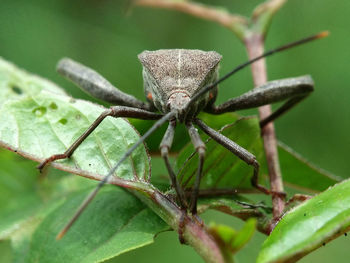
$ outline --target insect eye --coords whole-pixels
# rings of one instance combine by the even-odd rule
[[[153,99],[152,94],[150,91],[147,95],[147,97],[150,101],[151,100]]]

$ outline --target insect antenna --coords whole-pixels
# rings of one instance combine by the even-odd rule
[[[205,87],[195,94],[188,103],[186,107],[187,107],[188,110],[189,108],[198,98],[212,89],[220,83],[247,66],[265,57],[267,57],[274,54],[297,46],[314,40],[326,37],[329,35],[329,31],[324,31],[314,35],[310,36],[299,40],[294,42],[292,42],[274,49],[268,51],[259,56],[256,57],[238,66],[228,73],[213,83]]]
[[[156,130],[163,124],[168,121],[177,114],[173,111],[171,111],[155,122],[153,126],[131,147],[127,150],[123,156],[113,168],[109,172],[99,183],[95,189],[88,195],[77,210],[72,218],[58,234],[56,237],[57,240],[61,239],[64,235],[70,228],[73,224],[76,221],[87,206],[93,199],[102,187],[107,183],[110,178],[115,172],[122,162],[127,159],[138,146],[142,143]]]

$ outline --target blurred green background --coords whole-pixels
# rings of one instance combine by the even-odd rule
[[[153,50],[165,48],[183,48],[209,50],[214,50],[223,55],[221,70],[222,74],[248,59],[244,47],[230,31],[215,24],[173,11],[138,8],[130,9],[127,0],[78,0],[74,1],[64,0],[0,0],[0,56],[29,71],[51,80],[63,87],[74,97],[93,100],[77,88],[60,77],[55,71],[56,61],[65,56],[70,57],[97,70],[120,89],[143,99],[141,66],[136,56],[144,50]],[[288,2],[276,15],[269,31],[266,42],[267,49],[325,30],[330,30],[330,37],[283,53],[267,59],[269,80],[308,74],[312,75],[316,84],[314,94],[275,123],[278,138],[312,162],[336,175],[346,178],[350,167],[348,154],[350,145],[350,87],[350,77],[348,64],[350,60],[350,2],[345,0],[294,0]],[[123,255],[113,260],[114,262],[203,262],[191,248],[180,245],[174,232],[159,234],[154,244]],[[304,258],[301,262],[348,262],[349,250],[349,238],[341,237]],[[219,93],[218,103],[252,89],[251,71],[247,69],[222,84]],[[248,16],[256,5],[262,2],[257,0],[243,1],[207,1],[201,2],[225,7],[232,12]],[[264,236],[256,233],[253,241],[238,255],[238,262],[254,262]],[[238,227],[240,222],[229,217],[209,213],[205,215],[207,221],[214,217],[221,222]],[[9,262],[11,258],[9,242],[0,242],[0,262]],[[254,109],[246,114],[256,113]]]

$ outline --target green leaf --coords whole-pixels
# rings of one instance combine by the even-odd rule
[[[249,242],[255,232],[256,226],[256,219],[250,218],[244,225],[242,229],[238,231],[230,227],[225,225],[212,223],[210,226],[210,231],[216,238],[220,240],[220,243],[224,246],[225,250],[229,251],[233,254],[243,248],[243,246]]]
[[[287,213],[277,225],[271,234],[266,240],[263,245],[258,258],[258,263],[287,262],[294,262],[305,255],[323,245],[327,242],[346,232],[350,227],[350,179],[332,187],[320,194],[296,207]]]
[[[241,230],[237,233],[235,237],[232,241],[230,245],[233,251],[237,251],[243,248],[243,246],[247,244],[253,236],[254,235],[257,223],[257,221],[255,218],[251,218],[249,219],[248,219]]]
[[[111,186],[104,188],[97,198],[90,204],[86,210],[62,240],[58,241],[54,238],[74,213],[76,209],[82,201],[91,190],[91,188],[73,194],[59,207],[49,214],[36,230],[31,241],[28,262],[101,262],[136,248],[152,243],[155,235],[156,234],[167,229],[167,225],[156,215],[134,196],[124,190]]]
[[[330,186],[336,183],[341,181],[341,179],[318,167],[311,163],[287,146],[280,141],[278,144],[278,149],[279,157],[281,161],[281,167],[283,174],[284,183],[292,188],[305,190],[310,192],[310,191],[324,191]]]
[[[2,72],[0,66],[0,89],[7,100],[0,105],[0,143],[11,150],[19,152],[32,160],[40,161],[54,154],[63,153],[90,125],[105,109],[101,106],[82,100],[76,100],[63,94],[57,87],[38,77],[30,77],[25,73],[2,61]],[[93,173],[103,175],[107,174],[111,167],[118,161],[128,148],[139,139],[139,135],[125,119],[108,117],[97,128],[78,148],[69,160],[59,161],[61,165],[75,169],[79,169]],[[140,145],[134,152],[115,172],[118,177],[128,180],[140,179],[147,182],[150,177],[149,157],[144,146]],[[24,92],[19,95],[13,91],[14,84]],[[53,93],[54,86],[58,92]]]
[[[47,80],[26,72],[22,70],[19,70],[16,66],[0,57],[0,108],[4,102],[10,99],[19,99],[24,97],[30,94],[35,94],[39,92],[44,89],[59,94],[64,95],[65,93],[63,90],[53,83]]]
[[[35,187],[38,183],[37,173],[34,169],[35,163],[24,160],[8,151],[0,150],[0,165],[1,169],[0,184],[0,212],[1,216],[0,225],[0,238],[4,238],[17,228],[21,221],[30,216],[38,210],[42,201],[41,195],[46,194],[47,190],[40,187],[40,191],[35,191]]]
[[[39,178],[38,172],[34,169],[35,163],[24,159],[8,151],[0,150],[0,165],[1,169],[0,186],[0,239],[10,239],[15,253],[14,258],[23,258],[23,253],[20,251],[27,251],[28,244],[32,233],[44,217],[48,213],[58,205],[61,197],[76,189],[87,185],[88,180],[80,181],[79,184],[73,183],[72,177],[63,180],[61,179],[62,173],[54,176],[49,176],[49,181],[43,178]],[[70,187],[64,187],[67,183]]]
[[[14,262],[23,262],[23,255],[27,253],[32,233],[46,215],[60,203],[62,197],[77,189],[81,189],[87,186],[91,187],[93,182],[76,177],[67,177],[61,174],[54,173],[47,178],[40,178],[38,173],[35,168],[36,163],[24,159],[8,151],[0,150],[0,165],[1,169],[0,186],[0,212],[1,216],[0,225],[0,239],[10,239],[14,252]]]
[[[212,140],[209,140],[206,145],[207,151],[203,171],[203,177],[201,181],[201,189],[230,188],[251,189],[252,187],[250,180],[253,174],[253,168],[241,160],[221,145]],[[222,131],[222,134],[229,138],[252,153],[260,160],[262,156],[262,145],[260,137],[260,130],[257,119],[252,117],[237,120],[234,124],[226,126]],[[177,158],[176,167],[178,169],[179,173],[178,177],[182,185],[187,188],[191,187],[193,185],[196,174],[198,162],[196,157],[197,155],[192,156],[187,160],[188,156],[193,152],[193,146],[189,144],[182,151]]]
[[[164,222],[141,202],[129,193],[113,186],[106,186],[77,222],[61,241],[56,241],[55,237],[64,224],[70,219],[82,200],[95,186],[96,182],[75,176],[51,175],[43,181],[39,181],[38,174],[34,169],[34,162],[23,159],[7,151],[0,151],[0,165],[1,169],[0,198],[1,202],[0,207],[0,239],[10,239],[13,250],[14,262],[60,262],[64,257],[69,262],[82,262],[78,260],[84,258],[83,262],[99,262],[153,242],[154,235],[168,228]]]

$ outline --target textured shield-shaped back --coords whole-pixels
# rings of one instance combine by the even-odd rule
[[[217,66],[223,56],[213,51],[209,52],[198,50],[170,49],[172,50],[143,51],[138,57],[144,68],[144,76],[145,86],[149,81],[148,85],[158,97],[164,103],[171,94],[178,91],[185,91],[190,97],[202,87],[208,79],[212,72],[216,71]]]

